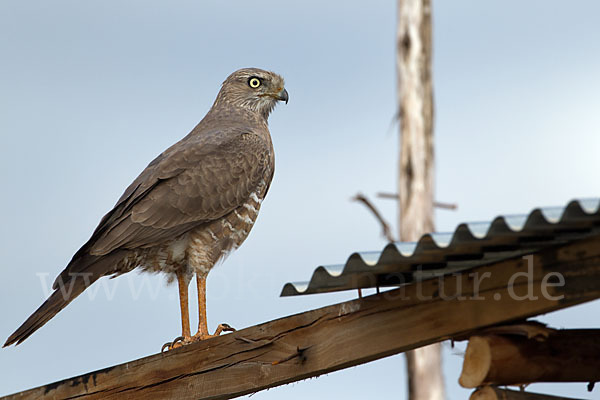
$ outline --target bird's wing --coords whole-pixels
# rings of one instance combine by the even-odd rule
[[[126,191],[117,204],[103,219],[88,243],[87,250],[92,255],[105,255],[117,249],[131,249],[151,246],[164,240],[173,238],[199,224],[220,218],[244,203],[262,180],[270,181],[271,161],[270,146],[256,135],[239,131],[227,134],[207,135],[197,143],[184,140],[166,151],[148,166]]]

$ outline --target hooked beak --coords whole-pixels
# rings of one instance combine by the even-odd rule
[[[285,101],[286,105],[288,103],[289,97],[288,93],[286,89],[282,89],[278,94],[276,98],[280,101]]]

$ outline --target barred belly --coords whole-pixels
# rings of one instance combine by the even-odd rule
[[[195,273],[204,278],[215,264],[223,259],[232,251],[239,247],[247,237],[257,218],[260,207],[266,191],[266,185],[263,181],[258,190],[250,195],[246,202],[221,218],[199,226],[169,241],[156,246],[143,249],[136,249],[123,258],[119,264],[115,275],[120,275],[139,267],[146,272],[167,273],[169,282],[174,281],[176,272],[184,272],[189,280]]]
[[[220,219],[211,222],[189,232],[189,244],[187,255],[188,267],[200,276],[206,276],[212,267],[218,262],[222,260],[232,251],[239,247],[247,237],[257,218],[264,195],[265,185],[261,185],[262,190],[252,193],[245,203]]]

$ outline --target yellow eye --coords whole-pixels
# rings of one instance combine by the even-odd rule
[[[261,85],[261,81],[260,79],[256,77],[253,77],[249,79],[248,83],[251,88],[257,88]]]

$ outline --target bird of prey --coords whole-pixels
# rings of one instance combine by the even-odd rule
[[[283,78],[275,73],[255,68],[245,68],[232,73],[223,83],[214,103],[204,118],[188,135],[156,157],[125,191],[112,210],[104,216],[88,241],[76,253],[54,282],[52,294],[7,340],[4,346],[19,344],[47,322],[95,281],[104,276],[115,277],[138,268],[150,272],[163,272],[178,283],[182,325],[182,336],[164,346],[168,349],[211,337],[234,328],[222,323],[212,336],[207,329],[205,288],[207,275],[216,263],[243,243],[255,222],[262,202],[268,191],[274,172],[274,151],[268,127],[268,117],[278,101],[289,101]],[[190,330],[188,304],[188,285],[195,274],[198,290],[199,324],[197,333],[192,336]]]

